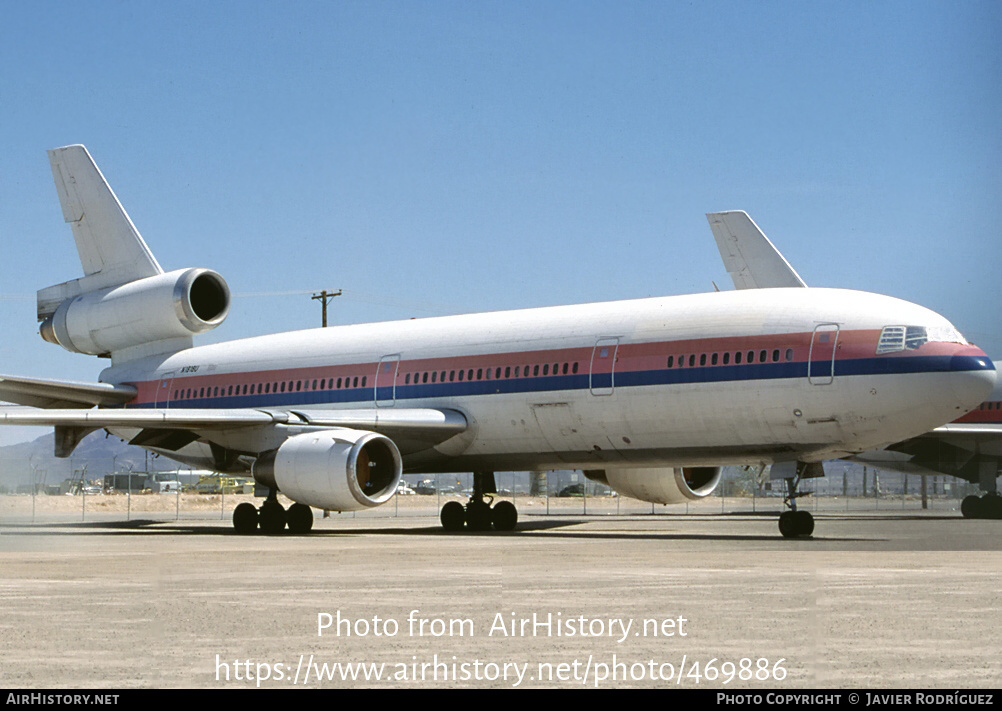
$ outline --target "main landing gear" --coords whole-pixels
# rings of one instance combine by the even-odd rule
[[[783,478],[787,485],[787,493],[784,499],[784,505],[791,509],[782,513],[779,518],[779,529],[782,536],[786,538],[810,537],[814,530],[814,519],[810,512],[797,509],[797,498],[809,495],[809,492],[799,492],[797,488],[803,478],[817,476],[811,469],[811,465],[797,462],[794,476]]]
[[[312,529],[313,517],[311,508],[305,504],[294,503],[286,510],[277,499],[277,491],[271,488],[268,496],[259,508],[250,503],[241,503],[235,508],[233,516],[233,527],[238,534],[254,534],[259,528],[261,533],[272,535],[282,533],[287,529],[289,533],[298,534],[308,533]]]
[[[966,496],[961,503],[961,511],[964,518],[979,519],[1002,519],[1002,497],[997,492],[993,491],[985,494],[980,497],[973,495]]]
[[[493,472],[475,472],[473,492],[466,506],[457,501],[450,501],[442,507],[440,517],[443,527],[447,531],[454,532],[462,530],[464,526],[471,531],[488,531],[492,529],[499,531],[514,531],[518,518],[516,506],[508,501],[500,501],[492,505],[497,490]]]

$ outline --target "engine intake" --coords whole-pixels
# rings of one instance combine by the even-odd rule
[[[171,272],[133,281],[119,286],[86,293],[64,301],[42,323],[40,334],[44,340],[55,343],[72,352],[101,355],[140,345],[168,339],[188,337],[206,332],[221,324],[229,312],[230,292],[225,280],[213,270],[193,268]]]
[[[375,507],[388,501],[396,491],[402,475],[402,458],[395,444],[385,436],[376,433],[347,429],[335,429],[296,435],[286,440],[278,449],[260,456],[253,467],[253,475],[258,482],[277,489],[296,502],[333,511],[352,511]]]
[[[698,500],[711,494],[720,482],[722,467],[669,467],[643,469],[631,468],[600,470],[589,470],[584,472],[588,478],[608,485],[619,494],[651,503],[674,504]]]

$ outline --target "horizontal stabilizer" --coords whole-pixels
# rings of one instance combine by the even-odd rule
[[[706,214],[709,223],[726,268],[730,274],[736,289],[788,287],[807,287],[805,283],[749,216],[743,210]]]
[[[90,408],[96,406],[111,406],[124,404],[135,397],[136,389],[132,386],[16,377],[0,375],[0,401],[40,408]]]

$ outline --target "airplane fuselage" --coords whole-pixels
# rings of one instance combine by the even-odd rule
[[[406,472],[679,466],[767,463],[782,460],[819,461],[877,447],[925,432],[977,406],[995,381],[995,367],[982,351],[966,343],[944,317],[912,303],[865,292],[812,288],[726,292],[337,327],[278,334],[192,348],[169,355],[112,366],[102,373],[102,382],[136,385],[139,394],[127,407],[322,410],[441,408],[462,412],[469,424],[465,431],[431,448],[403,452]],[[217,443],[248,455],[259,454],[243,437],[214,433]],[[888,349],[886,342],[900,326],[902,348]],[[905,332],[927,334],[903,346]],[[171,456],[195,453],[200,445],[194,444]]]

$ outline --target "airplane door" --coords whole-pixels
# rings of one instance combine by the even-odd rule
[[[392,407],[395,403],[395,391],[396,379],[399,367],[400,354],[384,355],[380,360],[376,370],[374,392],[376,407]]]
[[[161,378],[158,384],[156,394],[154,400],[154,408],[169,408],[170,404],[171,386],[175,372],[173,371],[164,374]]]
[[[811,346],[808,362],[808,379],[811,384],[818,385],[826,385],[832,383],[834,378],[834,364],[840,325],[832,323],[818,325],[815,329],[812,337]]]
[[[599,338],[593,350],[590,369],[590,389],[592,394],[598,396],[612,395],[614,388],[614,373],[619,341],[619,337]]]

